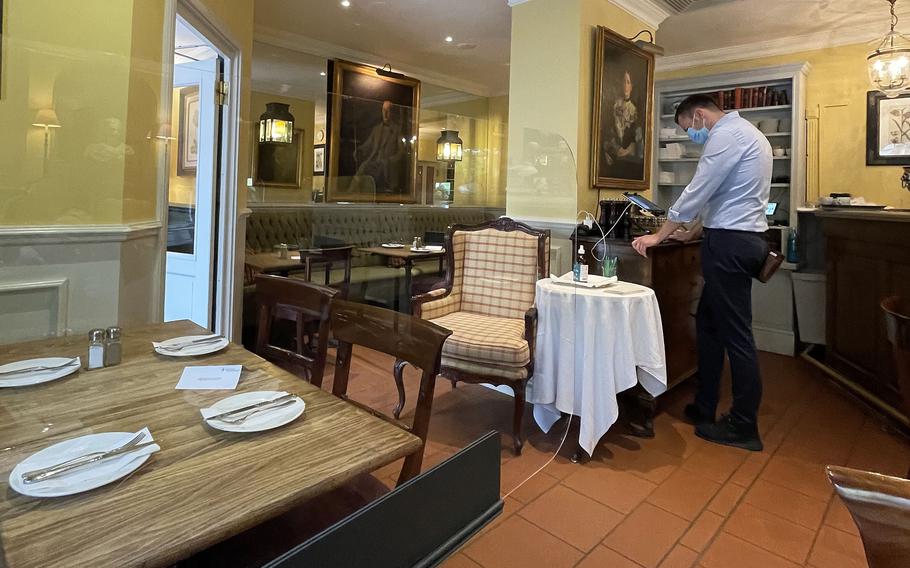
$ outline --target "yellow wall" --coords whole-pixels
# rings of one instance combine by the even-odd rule
[[[537,0],[513,7],[509,123],[509,142],[514,164],[527,159],[528,128],[561,136],[574,156],[574,165],[567,165],[563,174],[544,180],[509,174],[508,180],[507,213],[514,216],[544,219],[574,219],[577,211],[583,208],[593,211],[597,201],[597,191],[590,188],[590,164],[591,118],[593,94],[593,59],[595,26],[603,25],[625,36],[632,36],[649,26],[606,0]]]
[[[308,203],[312,201],[313,178],[313,146],[315,107],[315,102],[252,91],[251,96],[251,110],[252,126],[248,130],[252,139],[252,133],[256,126],[259,115],[265,111],[267,103],[272,102],[284,103],[290,105],[289,109],[295,120],[295,128],[304,130],[302,141],[303,165],[300,189],[269,187],[255,189],[266,202],[283,202]],[[253,141],[251,138],[250,153],[242,158],[252,164]]]
[[[865,166],[866,130],[866,94],[869,89],[865,61],[870,48],[865,43],[730,63],[659,73],[657,79],[672,79],[738,71],[754,68],[808,61],[811,65],[807,83],[807,118],[818,120],[818,144],[808,146],[808,169],[817,164],[818,177],[817,183],[811,178],[807,191],[809,200],[834,192],[845,192],[863,196],[870,201],[902,207],[910,207],[910,193],[901,188],[899,179],[902,171],[899,167]]]

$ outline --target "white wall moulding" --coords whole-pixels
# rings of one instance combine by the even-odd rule
[[[388,62],[388,57],[352,49],[339,45],[317,40],[299,34],[258,25],[254,28],[254,41],[279,47],[328,59],[342,59],[374,66],[380,66]],[[487,85],[457,78],[430,69],[413,66],[399,66],[392,62],[394,70],[423,81],[483,97],[498,96],[501,93],[493,93]]]
[[[69,278],[13,282],[0,283],[0,343],[8,343],[38,337],[60,335],[68,331]]]
[[[0,227],[0,246],[41,245],[75,243],[112,243],[145,238],[157,237],[163,225],[158,221],[145,221],[135,223],[119,225],[46,226],[16,226]]]
[[[663,21],[674,13],[668,6],[663,3],[656,0],[607,0],[611,3],[619,7],[637,18],[653,28],[657,29]]]
[[[870,22],[869,24],[797,36],[773,39],[764,41],[682,54],[664,56],[656,58],[655,71],[663,72],[709,65],[756,59],[846,45],[865,43],[878,38],[882,35],[881,22]]]

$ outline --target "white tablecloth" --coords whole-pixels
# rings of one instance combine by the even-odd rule
[[[661,320],[658,303],[653,290],[639,285],[623,282],[601,289],[588,289],[554,283],[549,279],[542,279],[536,285],[536,302],[539,320],[536,340],[535,367],[528,400],[534,404],[534,418],[546,433],[560,417],[560,411],[581,417],[579,443],[590,455],[601,437],[618,418],[617,394],[639,383],[655,397],[667,389],[666,363]]]

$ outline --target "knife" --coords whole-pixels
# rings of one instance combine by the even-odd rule
[[[210,420],[223,418],[230,415],[254,409],[293,398],[297,397],[297,393],[290,393],[275,398],[241,407],[212,416],[205,418],[205,420]]]
[[[124,454],[130,453],[149,446],[155,445],[157,442],[153,441],[149,441],[130,447],[117,449],[107,452],[86,460],[68,464],[42,471],[38,470],[26,472],[21,475],[23,482],[27,484],[42,481],[51,477],[106,459]]]

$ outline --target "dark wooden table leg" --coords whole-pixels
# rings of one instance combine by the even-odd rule
[[[405,270],[404,283],[404,291],[406,295],[405,308],[407,314],[412,314],[411,297],[412,299],[412,272],[413,262],[411,258],[406,258],[404,266]]]
[[[572,462],[578,464],[584,464],[591,460],[591,456],[581,447],[580,443],[577,443],[575,451],[572,456],[571,459]]]
[[[638,384],[630,393],[628,400],[631,404],[629,426],[631,435],[636,437],[651,438],[655,436],[653,420],[657,410],[657,399]]]

